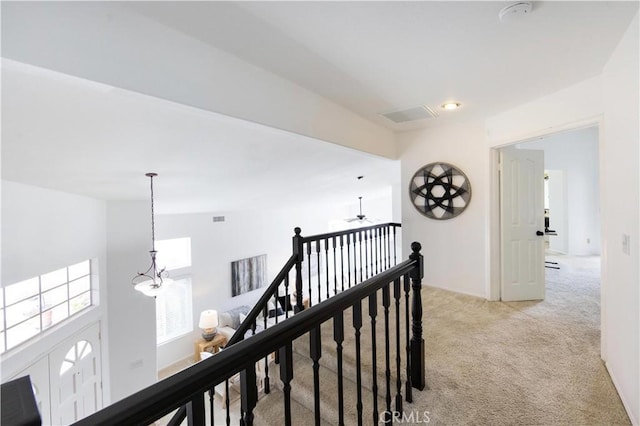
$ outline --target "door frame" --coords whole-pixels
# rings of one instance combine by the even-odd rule
[[[603,127],[603,116],[598,116],[587,119],[564,124],[564,125],[535,131],[507,140],[494,146],[489,147],[490,164],[489,177],[489,213],[488,217],[489,227],[489,279],[486,291],[487,299],[491,301],[501,301],[501,245],[500,188],[499,161],[501,149],[510,146],[546,136],[561,134],[590,127],[598,127],[598,182],[600,193],[604,192],[602,181],[602,172],[605,160],[603,153],[604,136]],[[600,355],[603,361],[607,362],[606,334],[606,303],[605,303],[607,292],[606,250],[602,250],[601,254],[600,271],[600,306],[601,312],[600,331],[601,335],[600,348]],[[605,241],[605,224],[601,220],[600,229],[601,241]],[[603,205],[603,197],[600,197],[600,203],[599,207],[601,212],[607,207]]]

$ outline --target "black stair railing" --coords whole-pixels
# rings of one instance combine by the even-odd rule
[[[226,348],[217,354],[79,421],[77,425],[117,425],[149,424],[186,405],[184,412],[190,425],[204,425],[207,417],[205,406],[206,393],[239,372],[241,384],[240,425],[253,426],[258,397],[255,365],[276,351],[279,357],[279,375],[282,390],[283,424],[292,425],[291,399],[295,391],[293,346],[294,340],[306,335],[310,342],[309,357],[313,362],[314,373],[322,356],[322,339],[321,326],[329,320],[333,323],[333,339],[338,355],[338,372],[342,371],[342,347],[352,340],[345,337],[352,333],[355,337],[357,379],[359,383],[365,368],[361,363],[361,328],[363,324],[363,302],[368,304],[373,337],[376,333],[375,325],[378,312],[379,293],[382,293],[382,321],[384,325],[384,360],[379,368],[384,374],[384,409],[401,411],[401,400],[411,401],[410,388],[424,389],[424,342],[422,336],[422,309],[420,289],[423,275],[423,259],[420,253],[420,244],[413,242],[410,258],[316,305],[302,311],[291,318]],[[356,413],[344,413],[349,407],[340,406],[340,398],[337,394],[335,403],[339,408],[337,423],[344,424],[345,416],[355,416],[359,424],[378,423],[378,393],[373,391],[366,399],[363,392],[357,392]],[[406,319],[405,332],[401,339],[393,339],[389,322],[391,318]],[[401,358],[396,363],[396,373],[404,362],[407,375],[397,374],[395,380],[406,382],[405,395],[401,394],[403,387],[399,382],[394,387],[391,377],[393,367],[390,361],[394,355]],[[317,397],[313,407],[315,424],[320,424],[323,418],[320,401]],[[216,417],[212,409],[208,416],[211,424],[220,424],[220,414]],[[319,395],[322,382],[314,375],[314,394]],[[353,317],[352,327],[344,323],[344,314],[349,310]],[[370,372],[376,372],[378,360],[374,355]],[[400,291],[404,293],[406,303],[403,314]],[[295,424],[307,423],[309,419],[296,419]],[[409,298],[411,298],[411,323],[409,328]],[[342,374],[336,373],[335,381],[342,382]],[[225,423],[230,425],[228,404]],[[396,332],[403,329],[402,324],[395,324]],[[402,347],[401,340],[406,340],[406,349]],[[378,345],[371,345],[374,353]],[[391,303],[392,289],[395,302]],[[395,398],[395,407],[390,406]]]
[[[397,250],[398,236],[397,229],[402,226],[397,223],[385,223],[371,226],[305,237],[301,235],[301,229],[297,226],[294,231],[292,255],[253,307],[226,345],[230,346],[244,339],[247,334],[252,335],[260,328],[266,329],[270,324],[281,322],[278,308],[282,308],[285,319],[289,317],[291,311],[299,312],[349,288],[380,272],[384,271],[397,263]],[[267,308],[271,304],[276,310]],[[275,319],[268,321],[270,315]],[[265,390],[268,394],[268,385]],[[292,295],[294,300],[291,305]]]

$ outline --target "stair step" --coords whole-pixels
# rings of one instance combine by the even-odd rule
[[[362,386],[370,390],[373,388],[372,359],[373,347],[371,337],[371,325],[368,313],[368,308],[363,302],[363,324],[361,330],[361,364]],[[356,362],[355,335],[352,323],[352,309],[347,309],[344,314],[343,371],[343,375],[352,381],[356,382]],[[383,308],[379,306],[376,327],[376,375],[379,395],[383,397],[386,393],[384,316],[380,314]],[[329,320],[321,325],[322,356],[319,364],[333,371],[337,371],[337,357],[336,346],[333,336],[333,321]],[[395,306],[390,312],[389,324],[391,340],[390,345],[390,368],[391,394],[395,395],[397,374],[396,359]],[[404,384],[406,376],[406,342],[404,330],[404,311],[401,309],[401,324],[400,355],[401,359],[400,376]],[[305,335],[294,342],[295,351],[309,358],[310,350],[309,335]]]
[[[307,357],[294,352],[293,356],[294,368],[294,375],[291,384],[291,395],[297,402],[313,411],[305,422],[298,424],[313,424],[314,395],[313,376],[313,362]],[[321,419],[328,424],[338,424],[339,411],[338,400],[338,380],[336,372],[320,365],[319,371],[320,381],[320,405]],[[356,383],[343,376],[343,401],[345,425],[357,425],[357,390]],[[363,418],[364,424],[374,424],[373,417],[373,405],[372,394],[369,389],[362,388]],[[378,395],[378,412],[382,413],[386,408],[385,399]],[[272,386],[282,390],[282,384],[280,380],[270,374]]]
[[[269,394],[261,396],[254,410],[254,424],[257,426],[282,426],[284,423],[284,393],[276,386],[272,386]],[[313,411],[306,406],[297,401],[295,398],[291,398],[291,409],[292,425],[312,425],[314,416]],[[324,421],[320,423],[324,426],[328,426],[332,424]]]

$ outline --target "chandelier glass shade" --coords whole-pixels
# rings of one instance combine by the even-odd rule
[[[150,178],[151,196],[151,219],[152,241],[152,249],[150,250],[151,264],[145,272],[138,272],[132,281],[135,290],[142,292],[145,296],[155,297],[164,291],[173,281],[169,278],[168,273],[164,268],[158,270],[156,262],[157,251],[155,249],[155,234],[154,203],[153,178],[158,175],[155,173],[147,173],[144,175]]]

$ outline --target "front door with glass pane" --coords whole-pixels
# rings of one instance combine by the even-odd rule
[[[53,424],[69,424],[87,416],[102,408],[102,395],[99,322],[58,346],[49,356],[50,364],[51,407],[51,418]]]

